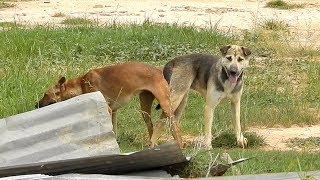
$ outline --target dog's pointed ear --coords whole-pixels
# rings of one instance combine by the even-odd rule
[[[249,48],[245,47],[242,46],[241,48],[243,52],[244,55],[247,56],[251,55],[251,52]]]
[[[220,48],[220,52],[224,55],[226,55],[227,51],[232,47],[229,45],[225,46],[224,46]]]
[[[58,82],[58,85],[61,86],[66,82],[66,78],[64,76],[60,78]]]
[[[66,79],[64,76],[60,78],[58,82],[58,84],[60,92],[64,92],[65,90],[65,85]]]

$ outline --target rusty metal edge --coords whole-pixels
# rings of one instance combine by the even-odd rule
[[[71,173],[101,174],[116,175],[137,171],[141,171],[178,163],[186,162],[187,158],[183,155],[181,150],[176,142],[174,141],[152,148],[126,155],[127,154],[113,155],[106,155],[83,158],[45,162],[36,163],[12,166],[8,167],[0,167],[0,177],[4,177],[17,175],[36,174],[40,174],[55,175]]]

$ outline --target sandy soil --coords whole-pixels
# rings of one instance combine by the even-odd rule
[[[266,0],[177,0],[173,1],[165,0],[134,0],[41,0],[37,1],[21,2],[17,2],[15,7],[0,10],[0,22],[16,22],[30,25],[39,24],[55,24],[59,25],[63,19],[70,17],[78,17],[97,20],[100,24],[119,23],[140,23],[148,19],[154,22],[165,23],[174,23],[186,25],[190,25],[205,28],[214,27],[222,30],[235,31],[254,28],[260,23],[270,19],[275,19],[283,21],[289,24],[291,30],[295,32],[296,39],[299,44],[307,43],[312,45],[317,48],[320,48],[320,1],[312,0],[291,0],[291,2],[301,3],[305,3],[306,7],[302,9],[286,10],[280,10],[268,8],[264,8]],[[287,139],[297,137],[304,138],[313,136],[320,137],[320,125],[319,126],[283,128],[251,128],[250,130],[256,132],[266,138],[268,144],[267,149],[273,149],[286,150],[291,149],[283,142]],[[58,13],[63,13],[64,17],[53,17]]]
[[[158,22],[189,24],[202,27],[208,27],[216,25],[221,28],[225,28],[246,29],[254,27],[260,21],[267,19],[273,18],[286,21],[293,27],[301,29],[320,29],[320,2],[312,0],[296,1],[290,0],[293,2],[303,2],[307,4],[306,8],[287,11],[288,10],[279,10],[268,8],[264,8],[266,2],[262,0],[254,1],[256,0],[181,0],[169,1],[163,0],[161,1],[147,0],[134,1],[130,0],[38,0],[40,1],[19,2],[15,3],[17,7],[1,10],[1,21],[16,21],[39,24],[50,23],[59,23],[66,17],[52,17],[56,13],[62,13],[69,17],[83,17],[91,19],[97,19],[102,23],[119,22],[123,23],[134,22],[141,22],[147,19]]]
[[[267,145],[264,149],[271,150],[304,150],[298,147],[289,147],[285,141],[292,138],[303,138],[316,137],[320,137],[320,125],[312,125],[314,126],[302,127],[278,128],[261,128],[253,127],[255,128],[250,128],[249,131],[254,132],[255,132],[265,138],[265,141]],[[320,150],[320,146],[319,148],[313,149],[313,151],[316,150]]]

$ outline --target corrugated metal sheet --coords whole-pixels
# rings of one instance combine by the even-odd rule
[[[139,179],[180,179],[177,176],[173,177],[169,174],[166,172],[162,170],[154,170],[152,171],[146,171],[135,174],[133,174],[127,175],[129,174],[121,175],[113,175],[93,174],[66,174],[62,175],[54,176],[39,174],[22,175],[18,176],[13,176],[4,178],[0,178],[2,180],[36,180],[34,179],[41,180],[92,180],[104,180],[108,179],[123,180],[130,179],[134,180]]]
[[[71,99],[35,110],[8,117],[0,120],[0,167],[10,166],[22,164],[49,161],[55,161],[64,159],[80,158],[101,155],[119,154],[119,148],[112,131],[112,124],[107,109],[107,105],[103,95],[99,92],[95,92],[75,97]]]
[[[2,167],[0,169],[0,177],[4,177],[8,176],[28,174],[42,174],[55,175],[71,173],[94,174],[104,174],[113,175],[129,173],[130,172],[147,170],[162,167],[168,165],[185,162],[187,161],[186,157],[182,154],[181,150],[176,142],[170,142],[156,147],[129,154],[121,155],[106,155],[91,157],[45,162],[26,164],[14,166]]]

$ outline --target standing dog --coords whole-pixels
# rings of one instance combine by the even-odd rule
[[[177,120],[181,117],[182,112],[184,109],[187,101],[188,91],[192,89],[200,93],[205,99],[204,122],[204,143],[205,147],[210,148],[212,147],[211,143],[212,137],[211,133],[214,110],[221,100],[227,98],[231,100],[231,107],[234,127],[237,139],[237,144],[242,147],[247,147],[247,140],[243,135],[241,131],[240,118],[240,100],[243,88],[243,74],[244,70],[249,64],[248,58],[251,53],[248,48],[235,45],[221,47],[220,50],[223,56],[221,57],[204,54],[193,54],[176,57],[165,65],[163,72],[165,78],[169,84],[170,90],[171,105],[175,116]]]
[[[117,110],[130,101],[134,95],[139,95],[141,109],[143,118],[146,124],[151,142],[151,146],[155,146],[157,139],[157,135],[155,135],[152,122],[150,116],[152,103],[155,98],[158,100],[163,111],[161,118],[169,118],[170,122],[171,131],[174,137],[178,142],[181,148],[182,146],[180,131],[176,123],[170,104],[168,84],[164,78],[161,70],[143,63],[135,63],[127,63],[109,66],[91,70],[83,76],[68,80],[64,77],[60,78],[58,82],[52,86],[45,92],[43,97],[36,105],[36,107],[41,107],[65,100],[82,94],[96,91],[100,91],[104,96],[108,103],[110,109],[109,110],[112,117],[113,130],[117,135],[117,121],[116,114]]]

